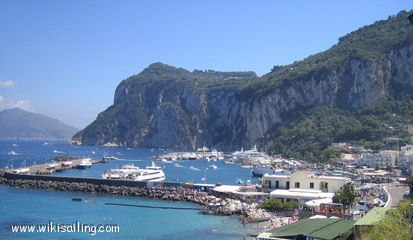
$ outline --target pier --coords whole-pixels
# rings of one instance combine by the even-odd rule
[[[66,170],[66,169],[79,168],[82,163],[82,161],[88,161],[92,164],[100,163],[104,163],[108,161],[103,159],[101,160],[93,160],[89,158],[70,158],[70,159],[63,161],[54,161],[50,163],[38,164],[33,165],[20,168],[10,169],[8,171],[19,174],[26,174],[43,175],[50,174],[54,172],[58,172]]]

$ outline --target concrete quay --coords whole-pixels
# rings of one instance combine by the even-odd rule
[[[79,168],[83,160],[84,161],[88,161],[92,164],[101,163],[106,161],[100,160],[93,160],[89,158],[75,158],[77,159],[73,159],[65,161],[56,161],[51,163],[39,164],[18,168],[12,169],[8,169],[8,171],[19,174],[27,174],[42,175],[49,174],[54,172],[63,171],[67,169],[75,168]]]

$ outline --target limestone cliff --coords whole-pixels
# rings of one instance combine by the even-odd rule
[[[253,72],[241,72],[189,71],[159,63],[152,64],[140,73],[125,80],[117,87],[113,105],[99,115],[95,121],[86,128],[74,136],[74,140],[87,145],[102,145],[110,142],[125,146],[160,147],[193,149],[202,145],[215,146],[225,149],[251,146],[268,134],[280,124],[294,118],[312,108],[327,105],[350,111],[361,109],[389,96],[397,95],[402,90],[413,89],[413,27],[407,19],[408,12],[402,12],[396,16],[363,28],[340,38],[339,43],[328,50],[287,66],[277,66],[269,73],[259,78]]]

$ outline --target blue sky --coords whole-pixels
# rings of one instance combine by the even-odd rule
[[[221,1],[217,0],[201,1],[132,1],[72,0],[68,1],[0,0],[0,109],[18,107],[50,116],[81,129],[93,121],[99,113],[111,105],[116,86],[124,79],[141,71],[151,63],[159,61],[189,70],[208,69],[223,71],[251,70],[260,75],[267,73],[275,65],[289,64],[310,55],[327,49],[337,42],[339,37],[358,28],[402,11],[413,9],[413,2],[396,0],[336,1]]]

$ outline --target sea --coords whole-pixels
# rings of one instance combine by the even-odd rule
[[[148,239],[152,240],[171,239],[241,239],[250,234],[255,234],[260,231],[252,225],[243,226],[237,216],[226,216],[204,215],[197,210],[190,210],[201,207],[195,203],[166,201],[135,197],[125,197],[113,195],[94,195],[76,192],[62,192],[34,189],[23,189],[0,185],[0,239]],[[53,157],[61,155],[88,157],[98,160],[105,156],[115,157],[120,160],[114,160],[107,163],[98,163],[87,169],[70,169],[53,175],[100,178],[105,171],[114,168],[119,168],[126,164],[132,164],[141,167],[149,166],[154,156],[166,153],[163,149],[130,148],[120,147],[72,146],[62,141],[21,141],[0,141],[0,168],[17,168],[40,163],[50,163]],[[166,181],[237,185],[238,180],[257,182],[258,179],[251,177],[251,169],[246,169],[234,164],[227,164],[223,161],[209,162],[201,160],[182,160],[177,163],[171,163],[156,161],[163,169],[166,175]],[[35,226],[34,232],[14,232],[12,227],[21,226]],[[83,201],[72,201],[73,198],[85,199]],[[211,164],[217,165],[217,169],[209,168]],[[109,205],[105,203],[114,203],[123,205]],[[110,225],[117,228],[110,229]]]

